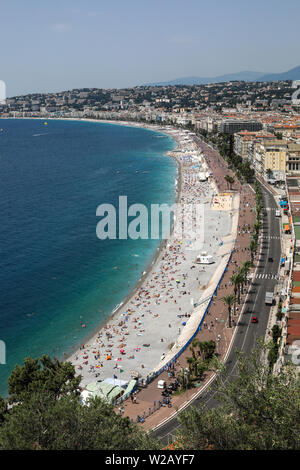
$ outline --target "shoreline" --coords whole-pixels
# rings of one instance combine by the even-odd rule
[[[146,269],[141,275],[141,277],[135,285],[121,302],[115,306],[114,310],[95,327],[92,332],[88,333],[81,342],[83,345],[93,339],[102,328],[106,325],[108,321],[113,320],[118,314],[124,305],[131,299],[146,280],[152,268],[158,260],[163,249],[164,249],[168,241],[162,239],[159,244]],[[171,138],[177,145],[171,150],[173,151],[178,148],[179,144],[176,138],[171,134],[150,126],[139,125],[139,123],[123,121],[115,121],[101,120],[89,118],[88,119],[82,118],[59,118],[29,117],[12,117],[8,118],[0,118],[1,119],[34,120],[40,120],[45,121],[49,120],[62,121],[91,122],[117,125],[123,127],[137,127],[163,134]],[[181,190],[181,167],[180,162],[175,156],[174,159],[177,165],[177,184],[175,190],[176,194],[175,203],[179,201]],[[62,353],[63,359],[61,360],[66,361],[72,358],[72,357],[79,348],[71,347],[71,349],[76,349],[67,353]],[[167,157],[166,151],[163,155]]]
[[[95,376],[99,376],[98,380],[102,380],[114,376],[114,372],[120,374],[120,367],[107,367],[108,363],[102,356],[99,360],[99,355],[94,353],[99,353],[99,349],[93,353],[89,349],[98,348],[99,337],[103,337],[103,333],[110,325],[108,324],[116,322],[118,316],[122,317],[121,311],[130,303],[143,288],[147,283],[151,282],[151,275],[153,271],[158,269],[168,245],[170,241],[162,239],[159,244],[147,268],[143,273],[137,284],[134,287],[122,301],[121,303],[117,305],[113,311],[95,328],[93,332],[89,333],[84,340],[85,347],[82,354],[82,348],[78,349],[72,350],[67,354],[65,353],[63,360],[70,360],[77,369],[76,373],[82,375],[82,379],[81,384],[83,387],[90,382],[95,381]],[[123,121],[114,121],[91,119],[71,118],[24,118],[26,119],[51,120],[67,120],[85,122],[92,122],[106,124],[118,125],[124,127],[137,127],[142,128],[168,136],[175,141],[177,145],[172,150],[164,153],[168,158],[171,157],[177,162],[177,173],[176,202],[180,202],[188,193],[188,191],[184,191],[183,185],[185,184],[185,176],[187,175],[193,178],[195,174],[187,164],[185,169],[183,156],[187,153],[191,152],[192,154],[196,152],[197,156],[196,161],[202,162],[202,170],[208,169],[207,163],[202,156],[202,150],[193,140],[190,135],[191,133],[188,131],[177,129],[169,126],[165,129],[158,125],[148,125],[144,123],[138,123]],[[135,363],[131,364],[133,369],[139,369],[140,376],[144,378],[157,369],[161,361],[177,343],[181,335],[181,323],[183,322],[177,320],[177,326],[180,331],[176,334],[172,334],[172,341],[170,341],[170,334],[168,340],[164,342],[162,349],[160,345],[156,345],[158,350],[164,349],[163,356],[155,350],[156,359],[155,362],[151,361],[152,365],[148,363],[146,355],[143,355],[144,359],[142,365],[143,371]],[[217,191],[216,182],[213,180],[203,185],[203,194],[210,193],[207,202],[210,205],[214,191]],[[218,265],[216,262],[209,275],[204,284],[204,288],[210,286],[211,281],[218,269]],[[163,334],[165,330],[161,328],[163,323],[163,318],[161,318],[160,325],[153,326],[153,330],[156,330],[157,334]],[[174,308],[172,310],[168,309],[166,315],[168,315],[168,321],[176,323],[173,318]],[[104,367],[97,369],[99,373],[95,374],[95,368],[100,361],[100,360]],[[79,356],[84,354],[88,361],[82,362],[82,358],[78,360]],[[130,379],[128,370],[124,375],[124,379],[129,381]],[[115,351],[112,356],[116,361],[121,360],[124,358],[115,359]],[[191,317],[195,310],[193,306],[193,310],[189,313],[189,317]],[[191,291],[193,295],[192,289],[195,294],[195,286],[191,286]],[[217,246],[214,246],[216,257],[218,249]],[[145,341],[149,342],[149,337],[145,335]],[[190,257],[188,264],[189,268],[192,261]],[[105,369],[107,372],[105,377],[102,377]],[[186,304],[183,308],[190,311]],[[193,285],[193,278],[188,280]],[[197,292],[201,299],[201,292]],[[221,238],[225,236],[228,234],[224,233]],[[130,331],[130,336],[135,332]],[[108,364],[113,365],[113,360]],[[141,318],[144,317],[145,312],[144,311]],[[126,337],[126,343],[130,342]],[[137,338],[133,342],[138,343]],[[135,309],[131,312],[135,314]],[[106,370],[110,368],[110,373]],[[118,378],[123,379],[122,375]],[[208,213],[212,212],[210,208]],[[180,273],[175,275],[179,277]],[[162,312],[165,314],[164,309],[160,309],[164,311]],[[144,323],[142,322],[139,319],[139,323]],[[152,333],[152,324],[151,329],[150,333]],[[178,259],[176,255],[174,259]],[[157,336],[156,334],[155,340],[157,340]],[[149,352],[153,348],[149,348]],[[184,270],[187,270],[186,265]],[[165,323],[165,328],[168,326]],[[139,348],[140,350],[142,345],[141,344]],[[175,288],[172,286],[171,290]],[[153,344],[151,339],[151,346]],[[130,348],[128,345],[126,349]],[[23,118],[16,118],[19,119],[25,119]],[[82,369],[89,369],[90,370],[84,370]],[[101,351],[101,357],[103,351]],[[132,336],[131,339],[131,344],[132,342]],[[201,200],[202,195],[200,195]],[[94,354],[94,359],[92,356]]]
[[[119,315],[119,326],[123,326],[122,315],[129,312],[125,309],[136,295],[149,282],[154,269],[158,269],[159,264],[162,260],[164,251],[168,245],[168,240],[162,240],[152,260],[147,269],[135,287],[115,310],[98,327],[93,336],[89,335],[88,344],[84,343],[84,349],[81,348],[66,357],[77,367],[81,369],[77,372],[82,375],[82,380],[81,384],[85,386],[96,378],[99,381],[109,378],[115,377],[115,373],[123,373],[121,366],[110,367],[111,371],[103,378],[104,369],[108,369],[106,360],[102,355],[102,350],[99,354],[99,344],[103,339],[103,335],[105,330],[112,328],[116,331],[117,325],[112,325]],[[183,163],[180,157],[176,155],[170,155],[174,151],[181,155],[187,151],[182,139],[186,137],[188,131],[184,131],[169,127],[169,129],[163,129],[158,126],[152,127],[137,123],[131,123],[124,121],[115,122],[84,119],[79,119],[82,121],[90,121],[132,127],[140,127],[159,132],[167,135],[177,142],[177,146],[172,151],[168,152],[171,157],[177,162],[178,171],[177,192],[176,202],[179,202],[183,195],[182,186],[183,180],[182,176],[183,172]],[[166,356],[168,352],[177,342],[180,336],[181,329],[179,326],[179,333],[173,335],[173,340],[168,346],[168,350],[164,351],[162,357],[159,356],[154,364],[148,365],[140,364],[144,370],[139,370],[139,376],[144,379],[146,376],[151,375],[152,371],[156,370],[162,358]],[[115,363],[111,362],[112,358],[116,361],[122,361],[123,357],[116,358],[108,347],[112,348],[116,344],[110,344],[106,346],[104,355],[110,355],[113,357],[108,361],[111,365]],[[188,143],[193,145],[193,151],[198,153],[198,160],[201,160],[199,154],[202,153],[196,143],[189,139]],[[210,273],[208,281],[205,286],[209,285],[211,280],[218,268],[216,263],[212,272]],[[213,193],[216,189],[215,181],[210,181],[207,185]],[[128,371],[124,376],[124,380],[129,381]],[[80,356],[89,360],[80,362]],[[129,339],[123,336],[122,339],[127,343]],[[84,365],[90,371],[83,371]],[[98,373],[95,372],[95,367],[99,367]],[[132,364],[133,368],[137,370],[136,364]],[[188,317],[192,317],[193,308]],[[151,343],[142,345],[149,347]],[[142,350],[139,346],[135,351]],[[120,315],[123,309],[127,311]],[[212,195],[211,193],[208,200],[211,200]],[[129,358],[137,359],[133,355]],[[97,363],[101,362],[102,368]],[[134,310],[128,314],[130,315],[136,310]],[[206,161],[203,166],[207,167]],[[217,253],[219,248],[215,247]],[[140,319],[138,323],[143,323]],[[100,347],[105,347],[103,343]],[[145,341],[149,340],[148,336]],[[146,357],[144,362],[147,363]],[[112,334],[111,338],[115,337]],[[117,378],[122,379],[122,376]]]
[[[152,267],[155,265],[167,243],[167,240],[162,239],[159,244],[146,269],[141,275],[140,279],[121,302],[115,306],[114,310],[95,327],[92,332],[88,333],[81,342],[82,344],[86,344],[94,338],[100,330],[102,330],[108,322],[114,319],[119,313],[122,308],[136,293],[146,280],[151,271]],[[176,150],[178,148],[179,144],[178,140],[172,135],[170,133],[159,130],[154,126],[152,127],[133,122],[133,123],[125,121],[114,121],[79,118],[60,118],[26,117],[16,117],[12,118],[3,118],[6,119],[17,119],[19,120],[30,119],[46,121],[49,120],[66,121],[91,122],[117,125],[123,127],[137,127],[142,128],[159,133],[164,134],[172,139],[176,144],[172,151]],[[176,194],[175,203],[179,201],[181,190],[181,182],[182,178],[180,161],[175,157],[173,157],[177,165],[177,177]],[[79,345],[76,349],[75,345],[69,353],[63,353],[63,361],[69,360],[78,351]],[[167,157],[166,151],[163,155]]]
[[[130,291],[126,296],[111,312],[98,326],[94,328],[94,331],[88,334],[83,340],[82,344],[86,344],[94,338],[95,338],[99,331],[103,329],[108,322],[114,320],[123,308],[138,291],[142,286],[147,279],[152,269],[155,265],[159,259],[162,251],[166,247],[167,241],[162,239],[159,244],[155,251],[154,255],[152,257],[150,262],[145,270],[141,275],[141,277]],[[64,355],[64,361],[70,360],[78,349],[78,347],[76,350]],[[178,188],[180,187],[181,169],[178,164]],[[178,202],[180,195],[180,190],[176,189],[176,202]]]
[[[84,339],[82,344],[85,344],[95,338],[99,331],[103,329],[108,322],[114,320],[118,314],[119,314],[123,307],[138,291],[147,279],[153,267],[156,264],[160,257],[162,250],[166,247],[168,240],[162,239],[159,244],[146,269],[141,275],[141,277],[135,285],[125,297],[98,326],[94,328],[94,331],[89,333]],[[141,127],[153,131],[153,132],[164,133],[163,131],[160,131],[147,127],[135,125],[130,125],[125,121],[120,124],[114,122],[89,119],[71,119],[73,118],[57,119],[58,120],[65,120],[80,121],[112,124],[119,125],[123,127]],[[180,198],[181,190],[182,174],[180,161],[175,157],[173,157],[177,165],[177,175],[176,196],[175,201],[177,204]],[[64,361],[71,359],[78,349],[77,349],[64,356]],[[173,151],[177,149],[179,145],[178,141],[171,135],[165,132],[166,135],[176,142],[176,146],[171,150]],[[170,158],[166,154],[168,151],[163,154],[166,158]],[[172,231],[173,233],[173,226]]]

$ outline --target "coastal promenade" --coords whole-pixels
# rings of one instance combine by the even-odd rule
[[[178,202],[189,203],[201,202],[205,204],[206,231],[204,248],[214,255],[217,264],[207,267],[197,275],[196,270],[187,274],[195,261],[196,253],[189,252],[184,245],[174,241],[168,247],[164,246],[155,262],[145,274],[145,278],[131,299],[125,302],[108,322],[107,326],[86,344],[83,349],[73,355],[72,360],[79,372],[83,377],[82,385],[112,377],[128,380],[130,370],[139,371],[143,377],[151,375],[162,368],[183,349],[191,337],[198,331],[196,338],[201,341],[215,340],[219,359],[224,360],[232,340],[235,328],[227,328],[228,311],[221,298],[233,292],[230,279],[242,262],[250,259],[249,244],[251,235],[248,227],[253,226],[255,199],[252,188],[248,185],[240,185],[221,157],[212,147],[198,139],[195,135],[170,128],[166,130],[156,127],[152,129],[167,133],[177,141],[178,146],[174,153],[179,166],[179,175]],[[159,379],[165,380],[167,384],[171,381],[166,369],[137,394],[135,404],[128,399],[116,406],[116,410],[136,422],[141,418],[144,429],[151,429],[174,414],[174,410],[183,408],[189,400],[198,395],[214,376],[214,371],[207,371],[198,388],[186,392],[172,398],[172,408],[160,407],[161,390],[156,387]],[[176,361],[173,372],[177,373],[188,366],[187,358],[192,356],[188,346]],[[197,164],[201,161],[201,170],[211,171],[210,182],[199,182]],[[233,176],[235,180],[231,192],[224,178],[226,174]],[[233,316],[233,326],[238,321],[239,306]],[[191,308],[191,298],[198,303],[199,307]],[[126,356],[120,354],[120,346],[124,349]],[[104,360],[108,353],[113,360]],[[215,291],[214,299],[210,300]]]
[[[165,364],[169,357],[173,357],[189,339],[199,323],[198,319],[206,305],[204,303],[195,311],[194,306],[213,293],[212,277],[226,265],[226,258],[229,254],[234,241],[230,233],[233,221],[237,219],[236,209],[231,211],[229,206],[219,210],[210,210],[211,204],[214,199],[216,188],[208,181],[199,181],[199,172],[203,163],[198,147],[186,133],[176,130],[169,134],[179,143],[175,153],[179,165],[178,184],[178,203],[190,205],[199,204],[203,207],[205,224],[204,231],[203,249],[213,256],[214,264],[202,266],[195,262],[200,250],[191,249],[190,240],[172,237],[162,245],[157,257],[143,277],[137,289],[120,307],[101,330],[78,351],[72,355],[71,360],[78,373],[82,375],[82,386],[88,386],[96,381],[108,379],[129,380],[133,374],[138,374],[144,379],[161,367],[161,361]]]
[[[234,177],[233,193],[239,198],[238,218],[236,227],[232,226],[236,233],[233,253],[215,296],[206,313],[206,319],[196,337],[200,341],[214,340],[218,346],[217,352],[220,360],[224,360],[226,356],[234,334],[235,328],[240,312],[240,306],[238,306],[233,316],[233,327],[228,329],[228,312],[221,298],[229,294],[233,294],[233,287],[230,279],[243,262],[250,259],[249,246],[251,234],[249,228],[255,221],[255,195],[250,185],[241,185],[236,179],[233,173],[227,168],[225,163],[216,151],[196,137],[193,138],[205,156],[206,162],[212,172],[215,183],[219,192],[228,192],[227,183],[223,177],[227,174]],[[167,384],[171,382],[167,370],[163,372],[145,388],[138,393],[136,403],[132,403],[128,400],[122,404],[124,416],[128,416],[132,420],[137,421],[138,416],[144,419],[142,426],[146,429],[152,429],[175,414],[177,409],[182,409],[207,386],[214,376],[214,371],[208,371],[198,389],[188,390],[180,395],[172,397],[172,408],[164,407],[158,409],[158,404],[161,399],[161,390],[157,388],[157,380],[165,380]],[[192,355],[188,348],[179,356],[174,368],[175,374],[188,366],[187,358]],[[245,293],[241,300],[241,307],[245,299]],[[221,274],[217,270],[216,275]]]

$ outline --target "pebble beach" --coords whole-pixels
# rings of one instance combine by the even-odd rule
[[[170,351],[178,341],[182,341],[186,335],[185,331],[186,325],[194,311],[194,307],[201,302],[201,298],[225,253],[223,242],[230,234],[232,227],[232,215],[231,208],[226,199],[217,199],[217,189],[213,180],[201,181],[198,174],[206,169],[204,160],[199,149],[186,131],[170,130],[162,130],[176,140],[179,146],[165,158],[176,158],[179,167],[178,190],[178,202],[184,204],[203,204],[203,241],[200,251],[212,256],[214,262],[210,264],[197,264],[198,251],[191,247],[191,241],[185,238],[175,239],[176,232],[169,239],[162,242],[155,258],[148,270],[144,272],[141,281],[131,296],[118,308],[97,333],[78,349],[69,359],[75,367],[77,373],[81,375],[83,387],[92,382],[109,378],[116,378],[127,381],[138,375],[143,378],[151,373]],[[194,223],[194,216],[191,215],[190,225]]]

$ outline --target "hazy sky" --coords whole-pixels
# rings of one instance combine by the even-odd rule
[[[149,82],[168,80],[188,76],[211,76],[247,70],[263,72],[282,72],[300,64],[300,30],[299,26],[300,0],[208,0],[48,0],[0,0],[0,37],[1,41],[0,78],[6,82],[8,96],[33,92],[50,92],[82,87],[110,88],[132,86]]]

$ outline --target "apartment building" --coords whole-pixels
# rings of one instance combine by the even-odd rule
[[[244,159],[248,159],[253,164],[253,150],[255,142],[261,142],[267,140],[271,140],[275,139],[274,134],[268,133],[264,131],[252,132],[246,131],[244,130],[234,134],[234,150],[236,154],[240,156]]]
[[[286,168],[286,173],[296,174],[300,174],[300,144],[290,143],[287,146]]]
[[[218,126],[218,131],[222,133],[227,133],[232,134],[245,130],[252,132],[256,132],[257,131],[262,130],[263,127],[261,122],[259,121],[237,120],[233,120],[227,119],[229,120],[224,120],[219,123]]]
[[[255,153],[254,157],[255,161],[255,168],[263,177],[268,177],[269,170],[271,171],[271,175],[274,179],[279,180],[284,180],[286,171],[286,159],[287,155],[288,145],[285,141],[281,140],[266,140],[255,146]]]
[[[256,135],[256,133],[254,132],[242,131],[241,132],[235,133],[234,136],[234,150],[236,154],[240,156],[244,159],[248,159],[250,146],[251,146]]]

